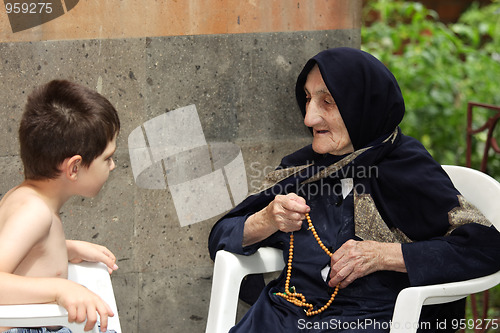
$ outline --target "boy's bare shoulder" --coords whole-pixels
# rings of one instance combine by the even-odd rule
[[[44,199],[34,189],[24,186],[19,186],[7,192],[0,202],[0,225],[4,224],[13,219],[17,220],[21,218],[25,221],[29,223],[29,221],[35,221],[38,223],[43,222],[47,223],[47,227],[49,227],[52,220],[52,212]]]

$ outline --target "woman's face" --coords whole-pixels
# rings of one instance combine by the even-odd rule
[[[354,151],[354,149],[346,127],[344,123],[338,108],[334,100],[322,78],[318,65],[315,65],[309,73],[304,86],[306,97],[306,114],[304,120],[304,124],[313,129],[313,140],[312,147],[315,152],[321,154],[329,153],[335,155],[343,155]]]

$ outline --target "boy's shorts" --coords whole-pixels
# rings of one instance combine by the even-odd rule
[[[52,330],[49,329],[44,327],[39,327],[41,328],[13,328],[6,331],[3,333],[71,333],[71,329],[70,331],[69,329],[64,327],[60,329]]]
[[[72,331],[65,327],[59,329],[53,330],[48,329],[44,327],[40,327],[42,328],[13,328],[8,330],[2,333],[72,333]],[[106,333],[117,333],[113,330],[107,330]]]

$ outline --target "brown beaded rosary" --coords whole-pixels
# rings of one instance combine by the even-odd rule
[[[292,267],[293,252],[294,248],[293,241],[294,243],[294,236],[292,232],[290,235],[290,241],[289,256],[287,266],[287,275],[285,283],[285,293],[276,293],[274,294],[282,297],[289,302],[297,306],[301,307],[305,307],[304,311],[305,311],[307,316],[311,316],[316,315],[322,312],[328,308],[332,303],[336,295],[337,295],[340,283],[336,285],[334,292],[332,294],[330,299],[324,306],[317,310],[313,310],[314,306],[311,304],[306,302],[305,296],[301,293],[297,293],[294,286],[290,287],[290,283]],[[308,230],[312,231],[314,237],[319,245],[324,251],[330,258],[333,254],[328,250],[319,237],[312,223],[312,221],[308,213],[305,214],[309,226]]]

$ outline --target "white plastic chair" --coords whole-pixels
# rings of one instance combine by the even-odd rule
[[[228,332],[235,323],[240,283],[246,275],[278,271],[282,270],[284,266],[282,251],[272,248],[260,248],[256,253],[250,256],[237,255],[223,250],[217,252],[215,260],[211,298],[206,329],[206,333],[217,333]],[[486,290],[500,283],[500,271],[491,275],[466,281],[418,287],[410,287],[402,290],[398,296],[392,320],[391,333],[412,333],[417,331],[421,309],[423,305],[437,304],[451,302],[466,297],[470,294]],[[493,178],[479,171],[459,166],[443,166],[455,186],[469,202],[475,205],[500,231],[500,210],[497,203],[500,198],[500,184]]]
[[[63,307],[56,304],[25,304],[21,305],[0,305],[0,327],[33,327],[62,326],[67,327],[74,333],[84,333],[84,323],[81,324],[68,322],[67,312]],[[68,278],[83,285],[97,294],[110,306],[115,316],[108,318],[108,329],[121,333],[120,323],[115,298],[109,273],[106,266],[101,263],[95,263],[84,262],[77,264],[69,264],[68,271]],[[97,324],[91,332],[95,333],[99,332]]]
[[[219,333],[228,332],[231,327],[235,325],[239,291],[241,282],[246,275],[278,271],[282,270],[284,266],[282,251],[274,248],[262,247],[257,252],[250,256],[237,255],[223,250],[221,250],[216,253],[209,311],[207,322],[206,333]]]
[[[483,291],[491,288],[500,283],[500,271],[490,275],[470,280],[444,284],[407,288],[402,290],[398,296],[392,320],[392,326],[391,333],[408,332],[416,332],[418,327],[418,321],[422,306],[436,304],[451,302],[466,297],[471,294]],[[478,208],[494,225],[500,231],[500,208],[497,206],[500,198],[500,185],[496,180],[482,172],[469,168],[457,166],[443,166],[444,170],[447,172],[455,186],[469,202]]]

